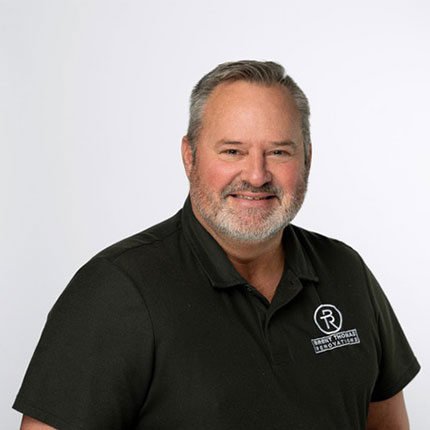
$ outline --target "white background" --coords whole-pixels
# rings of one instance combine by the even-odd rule
[[[220,0],[216,1],[0,0],[0,77],[1,305],[1,357],[0,410],[2,428],[17,429],[21,416],[10,408],[45,322],[46,315],[74,272],[95,253],[109,244],[145,228],[177,212],[186,197],[188,186],[180,160],[180,140],[186,129],[189,92],[198,79],[220,62],[242,59],[274,60],[282,63],[310,98],[312,113],[313,163],[307,200],[295,223],[347,242],[360,252],[383,286],[424,369],[405,391],[412,429],[430,429],[429,412],[430,363],[428,310],[429,300],[429,175],[430,59],[430,7],[428,1],[327,1],[284,0],[280,1]]]

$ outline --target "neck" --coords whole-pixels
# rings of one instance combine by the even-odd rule
[[[229,259],[235,268],[241,275],[245,279],[253,286],[271,303],[284,269],[284,250],[282,244],[282,232],[275,237],[263,242],[252,244],[234,241],[230,241],[215,235],[214,237],[226,253]]]
[[[228,257],[234,265],[238,265],[244,267],[266,267],[267,262],[276,260],[283,259],[284,253],[282,242],[282,232],[271,238],[260,242],[248,242],[235,240],[217,235],[214,231],[208,230],[211,234],[226,253]]]
[[[217,234],[202,218],[197,211],[193,211],[197,219],[212,236],[222,248],[235,268],[241,275],[245,279],[258,290],[271,302],[277,286],[282,276],[284,265],[284,251],[282,243],[282,231],[275,236],[260,242],[252,242],[235,240],[229,237]]]

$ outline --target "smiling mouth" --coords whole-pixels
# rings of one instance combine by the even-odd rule
[[[229,195],[235,198],[250,200],[266,200],[271,199],[275,197],[274,195],[265,196],[261,197],[254,197],[246,195],[238,194],[231,194]]]

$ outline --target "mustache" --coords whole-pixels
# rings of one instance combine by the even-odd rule
[[[254,193],[267,193],[274,194],[278,198],[282,198],[283,192],[281,188],[277,186],[270,183],[263,184],[261,187],[255,187],[245,181],[244,181],[239,184],[231,184],[224,188],[222,192],[222,197],[225,198],[229,195],[235,193],[235,192],[246,191]]]

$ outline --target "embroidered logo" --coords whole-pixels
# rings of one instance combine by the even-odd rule
[[[328,304],[322,304],[314,311],[314,321],[317,326],[326,336],[314,339],[311,340],[315,353],[320,353],[348,345],[359,344],[360,340],[356,329],[352,329],[340,332],[342,327],[343,319],[341,312],[334,305]]]
[[[342,315],[340,311],[333,305],[329,304],[321,304],[315,311],[314,316],[314,320],[319,329],[325,334],[330,334],[338,332],[342,326]]]

